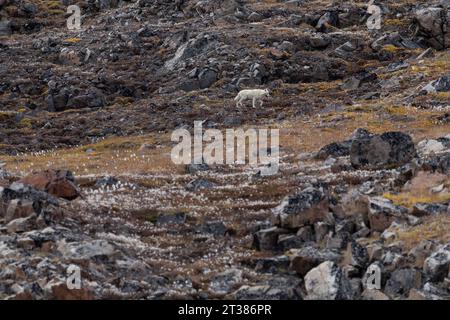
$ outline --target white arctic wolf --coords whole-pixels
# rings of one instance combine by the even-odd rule
[[[254,109],[256,100],[260,100],[260,107],[262,106],[263,102],[263,97],[265,96],[269,97],[269,93],[268,89],[244,89],[246,90],[241,90],[234,99],[234,100],[238,102],[236,103],[236,107],[242,106],[242,101],[246,100],[247,99],[252,99],[252,105]]]

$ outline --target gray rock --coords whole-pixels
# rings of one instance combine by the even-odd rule
[[[351,58],[353,55],[353,51],[354,51],[358,48],[350,41],[348,41],[338,47],[334,50],[334,55],[338,55],[337,56],[342,58],[347,59]]]
[[[187,217],[185,213],[176,213],[172,214],[165,214],[158,216],[156,223],[156,225],[160,226],[170,224],[183,224],[187,221],[186,220]]]
[[[259,14],[255,12],[253,12],[247,17],[248,21],[253,22],[259,22],[263,20],[263,17]]]
[[[200,232],[220,236],[224,236],[228,229],[222,221],[207,221],[201,226],[200,231]]]
[[[405,268],[403,269],[399,269],[394,271],[389,278],[386,283],[385,289],[385,293],[392,296],[398,295],[402,295],[407,296],[412,288],[417,289],[421,287],[422,277],[420,271],[412,268]]]
[[[448,9],[439,7],[430,7],[422,9],[415,11],[415,18],[419,25],[422,33],[426,38],[430,45],[437,49],[444,49],[450,46],[450,12]]]
[[[317,266],[323,262],[328,261],[338,262],[341,258],[337,251],[332,250],[328,249],[320,249],[310,246],[299,249],[293,249],[289,250],[287,254],[289,257],[291,262],[290,267],[293,270],[299,275],[303,277],[313,268]]]
[[[333,226],[328,223],[319,221],[319,222],[314,223],[314,228],[315,240],[316,242],[320,242],[324,240],[330,231],[332,227]]]
[[[112,256],[115,252],[114,247],[105,240],[97,240],[77,242],[67,242],[63,240],[58,242],[57,250],[60,252],[65,259],[82,260],[87,260],[95,257],[106,256]]]
[[[166,62],[164,66],[170,71],[174,70],[178,65],[187,59],[197,55],[206,50],[208,46],[209,42],[208,36],[200,35],[195,38],[188,41],[180,46],[177,50],[173,58]]]
[[[434,282],[441,281],[448,275],[450,262],[450,243],[440,247],[439,249],[434,252],[425,260],[423,269],[424,273],[430,280]]]
[[[381,197],[373,197],[369,199],[368,216],[370,226],[371,230],[377,231],[381,232],[388,228],[396,219],[400,219],[406,217],[407,209],[399,206],[394,205],[391,201],[385,198]]]
[[[367,265],[369,261],[369,256],[366,248],[359,244],[355,241],[352,241],[349,245],[349,251],[351,259],[350,260],[351,265],[356,267],[359,268],[365,268]]]
[[[419,244],[414,247],[409,251],[408,256],[412,261],[415,267],[422,269],[424,264],[425,259],[430,256],[435,249],[436,249],[437,245],[434,241],[426,240],[422,240]]]
[[[450,91],[450,73],[446,75],[441,77],[437,79],[432,81],[422,88],[421,91],[428,93],[445,92]]]
[[[257,232],[253,236],[253,246],[258,250],[278,250],[278,239],[280,235],[288,233],[288,230],[276,227],[272,227],[270,228],[261,230]]]
[[[255,268],[255,271],[259,272],[276,273],[285,272],[288,270],[290,263],[289,257],[288,257],[284,255],[280,255],[282,256],[278,256],[266,258],[262,258],[257,260]]]
[[[33,205],[35,204],[32,200],[26,199],[14,199],[9,202],[4,218],[6,223],[7,223],[15,219],[28,217],[31,215],[35,215],[40,213],[40,208],[38,203],[36,203],[36,208]]]
[[[311,226],[307,226],[299,228],[296,235],[304,242],[307,242],[314,241],[313,232],[313,230]]]
[[[349,156],[350,152],[351,141],[346,141],[342,142],[334,142],[325,146],[320,149],[316,155],[316,159],[326,160],[329,156],[336,157]]]
[[[191,181],[187,184],[186,189],[190,191],[198,191],[204,189],[210,189],[214,187],[215,185],[214,183],[208,180],[201,178],[200,179],[196,179]]]
[[[305,286],[307,293],[307,299],[312,300],[350,300],[354,298],[354,295],[351,284],[343,273],[341,268],[338,265],[331,261],[325,261],[317,267],[308,272],[305,277]]]
[[[354,90],[364,85],[364,84],[371,83],[377,79],[377,75],[373,73],[363,72],[361,72],[344,80],[340,87],[341,87],[342,90]]]
[[[279,249],[283,251],[288,250],[294,248],[299,248],[303,246],[305,242],[302,238],[296,235],[291,234],[288,234],[284,235],[279,235],[277,245]]]
[[[9,233],[21,233],[32,230],[37,228],[36,214],[35,216],[34,214],[24,218],[18,218],[11,221],[6,225],[7,231]]]
[[[211,69],[203,69],[199,74],[198,76],[199,84],[200,89],[209,88],[212,84],[216,82],[218,78],[218,75],[216,71]]]
[[[322,32],[328,31],[329,27],[329,26],[338,27],[339,25],[339,16],[337,11],[329,11],[327,12],[321,16],[316,25],[316,29],[317,29]]]
[[[272,277],[269,281],[259,284],[251,286],[245,285],[241,287],[233,293],[234,298],[238,300],[296,300],[302,298],[299,289],[299,282],[298,278],[292,277],[287,277]]]
[[[413,207],[413,208],[411,213],[415,216],[417,216],[422,217],[420,216],[435,215],[445,213],[446,213],[447,210],[447,206],[442,204],[436,203],[416,203]]]
[[[5,21],[0,21],[0,36],[10,36],[12,33],[11,22],[7,20],[3,20]]]
[[[186,166],[186,171],[191,174],[195,174],[202,171],[206,171],[209,170],[209,166],[205,163],[195,164],[194,163]]]
[[[230,269],[216,275],[212,278],[209,286],[209,290],[210,290],[216,294],[227,294],[232,290],[234,286],[242,282],[243,276],[242,278],[243,272],[238,269]]]
[[[279,206],[275,208],[274,213],[278,220],[279,226],[286,228],[298,228],[306,225],[310,225],[318,221],[322,221],[327,219],[329,211],[328,200],[328,196],[323,187],[316,188],[314,187],[308,187],[300,192],[285,198]]]
[[[118,179],[112,176],[106,176],[97,180],[95,184],[96,187],[105,186],[109,186],[116,185],[119,181]]]
[[[326,239],[326,247],[329,249],[344,249],[347,245],[349,241],[351,238],[350,234],[347,232],[342,232],[338,234],[329,234]]]
[[[447,290],[441,288],[429,282],[426,282],[422,289],[423,290],[411,289],[410,292],[408,299],[411,300],[449,300],[450,296]]]
[[[372,136],[354,140],[351,146],[350,155],[350,161],[355,168],[386,168],[397,167],[411,161],[416,156],[416,152],[414,144],[410,136],[401,132],[387,132],[380,135],[374,135]]]

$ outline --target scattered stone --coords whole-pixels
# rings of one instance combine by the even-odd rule
[[[337,252],[333,250],[325,249],[321,250],[314,247],[309,246],[299,249],[293,249],[289,250],[287,254],[291,261],[290,268],[296,272],[299,275],[303,277],[313,268],[326,261],[332,261],[337,262],[340,260],[340,256]]]
[[[105,240],[98,240],[78,242],[67,242],[63,240],[57,243],[57,249],[62,255],[65,259],[76,260],[88,260],[96,257],[107,256],[105,257],[112,256],[115,252],[114,247]]]
[[[436,203],[416,203],[414,205],[411,213],[415,216],[421,217],[422,216],[435,215],[445,213],[447,210],[447,206],[442,204]]]
[[[394,296],[397,295],[402,295],[407,296],[412,288],[418,289],[421,287],[422,277],[420,271],[412,268],[406,268],[400,269],[394,271],[386,282],[385,291],[388,295]]]
[[[159,215],[156,221],[156,225],[160,226],[164,225],[177,224],[183,224],[186,222],[187,216],[185,213],[176,213],[172,214],[165,214]]]
[[[278,239],[280,235],[288,233],[288,230],[276,227],[272,227],[270,228],[261,230],[255,233],[253,239],[253,246],[258,250],[267,250],[272,251],[278,249]]]
[[[210,189],[216,186],[215,185],[213,182],[212,182],[208,180],[200,178],[201,179],[196,179],[191,181],[187,184],[186,189],[189,191],[193,191],[193,192],[206,189]]]
[[[207,221],[201,226],[200,231],[200,232],[204,233],[211,234],[218,236],[224,236],[228,230],[224,223],[221,221]]]
[[[70,200],[77,198],[80,194],[77,188],[74,183],[74,178],[73,174],[69,171],[63,170],[45,170],[45,171],[33,173],[19,180],[18,183],[30,185],[39,190],[44,191],[58,197],[64,198]]]
[[[317,267],[308,272],[305,277],[305,287],[308,294],[306,298],[312,300],[348,300],[354,298],[354,294],[350,283],[343,273],[341,268],[331,261],[325,261]]]
[[[425,259],[430,256],[435,249],[436,249],[437,245],[435,242],[428,240],[422,240],[418,245],[414,247],[409,251],[408,255],[413,262],[415,267],[422,269],[423,268]]]
[[[449,272],[450,258],[450,244],[445,244],[447,245],[442,246],[434,252],[425,260],[423,269],[424,273],[428,276],[431,281],[441,281],[447,276]]]
[[[439,50],[447,48],[450,44],[450,32],[447,30],[450,30],[450,13],[447,8],[437,7],[427,7],[416,11],[415,17],[420,27],[422,33],[426,38],[430,45]]]
[[[24,218],[18,218],[11,221],[6,225],[7,231],[9,233],[21,233],[35,229],[37,227],[36,222],[36,215],[32,215]]]
[[[366,248],[354,241],[352,241],[348,246],[348,254],[350,258],[350,264],[358,268],[365,268],[367,265],[369,261],[369,256]]]
[[[290,263],[290,261],[288,257],[284,255],[280,255],[282,256],[278,256],[267,258],[258,259],[256,263],[255,270],[255,271],[259,272],[276,273],[286,272],[288,270]]]
[[[309,187],[296,194],[286,197],[278,207],[274,211],[275,214],[278,220],[279,225],[284,228],[298,228],[306,225],[310,225],[318,221],[322,221],[327,219],[329,211],[328,204],[328,197],[323,187],[317,188]]]
[[[410,136],[401,132],[387,132],[380,135],[372,135],[374,136],[354,140],[351,147],[350,154],[350,161],[355,168],[362,168],[366,167],[373,168],[384,168],[397,167],[411,161],[416,155],[415,147]]]
[[[96,187],[107,186],[111,186],[115,185],[119,183],[119,180],[116,178],[112,176],[106,176],[97,180],[95,184]]]
[[[296,235],[288,234],[284,235],[279,235],[277,245],[280,250],[285,251],[294,248],[298,248],[303,246],[305,242],[302,238]]]
[[[373,197],[369,199],[368,217],[371,230],[382,232],[386,229],[398,218],[402,218],[407,214],[407,209],[402,207],[396,206],[389,200],[385,198],[381,197]]]
[[[209,289],[216,294],[226,294],[230,292],[237,284],[241,283],[243,276],[243,272],[238,269],[231,269],[215,275],[211,280],[210,284]]]

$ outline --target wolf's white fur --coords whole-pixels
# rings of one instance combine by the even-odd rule
[[[246,100],[247,99],[252,99],[252,105],[254,109],[256,100],[260,100],[260,108],[263,104],[263,97],[265,96],[269,97],[269,93],[268,89],[244,89],[246,90],[241,90],[234,99],[234,100],[238,102],[236,103],[236,107],[238,107],[242,106],[242,101]]]

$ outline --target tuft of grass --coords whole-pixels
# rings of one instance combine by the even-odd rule
[[[69,39],[65,39],[64,41],[70,43],[77,43],[81,41],[83,39],[79,38],[67,38]]]
[[[395,46],[396,45],[389,44],[382,46],[382,50],[392,53],[395,53],[403,51],[403,49]]]
[[[386,193],[382,196],[390,200],[395,204],[410,208],[414,205],[418,203],[444,203],[450,200],[450,194],[448,193],[441,194],[419,195],[412,194],[408,192],[409,193],[402,193],[398,194]]]
[[[406,250],[408,250],[419,244],[423,240],[434,240],[443,243],[448,241],[450,237],[450,215],[445,214],[441,215],[433,216],[425,218],[422,224],[409,228],[405,230],[398,230],[397,235],[398,239],[404,243]]]

